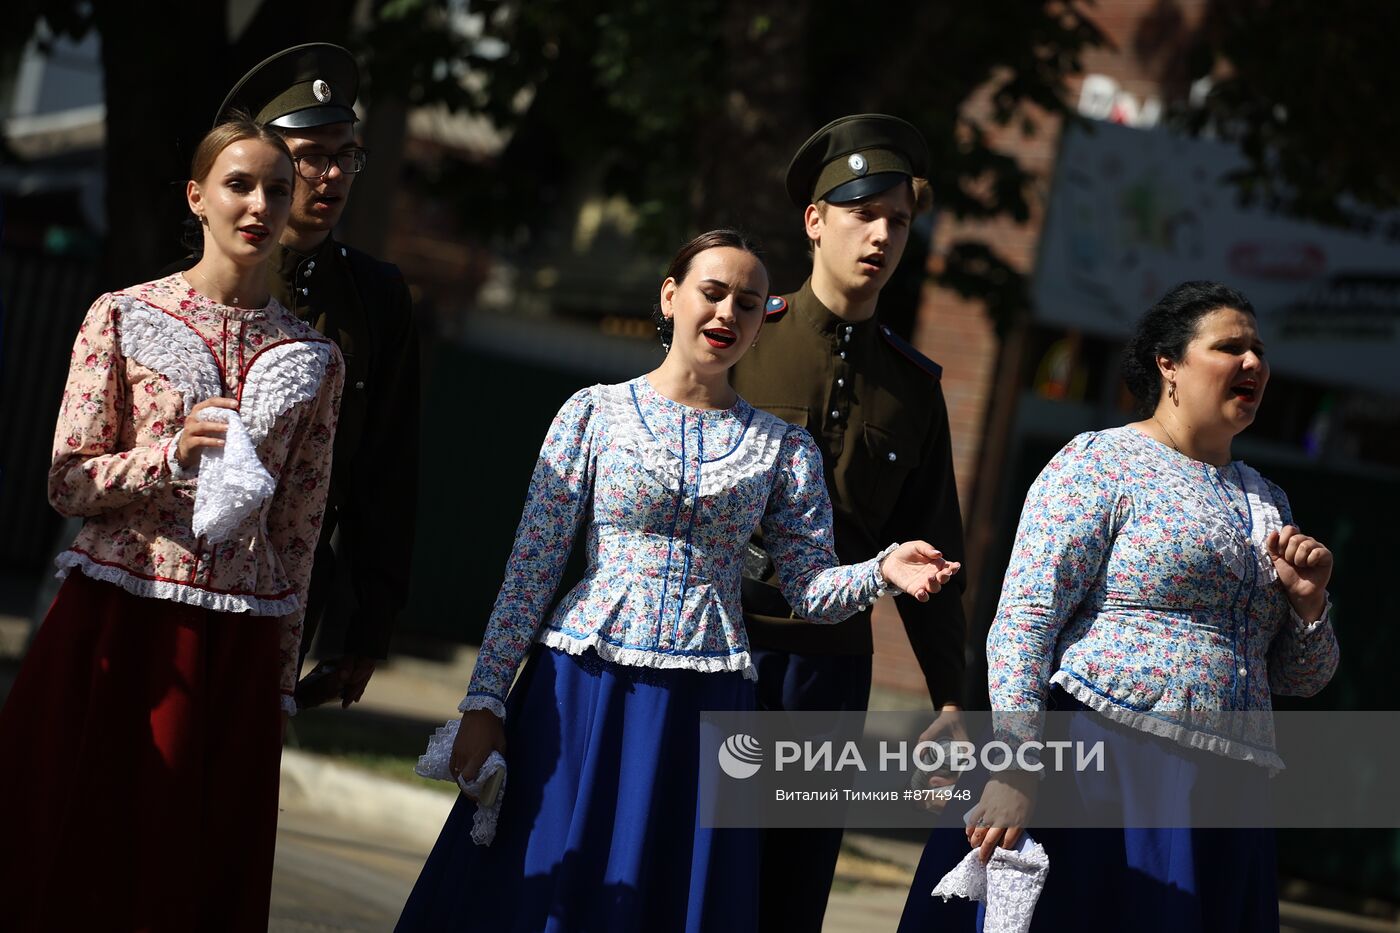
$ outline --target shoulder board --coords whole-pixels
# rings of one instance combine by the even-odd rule
[[[922,354],[910,344],[896,334],[887,325],[879,324],[879,331],[886,342],[895,350],[934,379],[941,380],[942,367]]]
[[[770,296],[767,300],[765,307],[765,313],[764,317],[766,322],[775,322],[784,317],[788,309],[788,304],[786,299],[781,296]]]

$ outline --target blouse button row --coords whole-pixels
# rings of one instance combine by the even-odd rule
[[[1247,676],[1247,671],[1246,667],[1242,666],[1238,668],[1238,674],[1242,677]]]

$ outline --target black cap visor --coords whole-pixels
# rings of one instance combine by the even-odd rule
[[[312,128],[339,123],[353,123],[358,120],[352,108],[334,105],[307,108],[283,115],[267,122],[271,126],[283,129],[301,129]]]
[[[850,203],[882,193],[893,188],[902,182],[909,182],[910,176],[902,172],[882,172],[855,179],[838,186],[818,199],[834,204]]]

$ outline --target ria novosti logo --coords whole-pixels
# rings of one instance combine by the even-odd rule
[[[734,779],[747,779],[757,773],[761,766],[763,757],[762,747],[758,740],[748,734],[736,733],[725,740],[718,750],[718,760],[721,768],[725,774]]]

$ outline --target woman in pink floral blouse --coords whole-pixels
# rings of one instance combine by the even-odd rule
[[[81,533],[57,561],[64,581],[0,715],[0,800],[7,806],[0,858],[0,897],[9,930],[260,930],[266,927],[275,834],[281,731],[291,706],[302,614],[326,493],[343,366],[337,349],[268,296],[265,265],[287,220],[295,172],[281,138],[252,122],[236,121],[213,128],[196,151],[186,198],[203,231],[203,258],[190,271],[104,295],[92,305],[77,336],[56,430],[48,496],[58,512],[85,519]]]
[[[838,567],[821,457],[807,432],[750,406],[728,385],[727,371],[759,337],[768,297],[768,273],[743,236],[725,229],[703,235],[680,249],[660,290],[659,321],[669,353],[658,369],[628,382],[581,389],[562,406],[543,443],[511,555],[466,697],[449,770],[472,779],[491,753],[504,753],[508,771],[494,840],[487,848],[481,823],[495,812],[461,796],[400,918],[398,930],[753,930],[756,925],[758,838],[753,832],[705,829],[697,817],[700,711],[753,709],[755,678],[740,607],[741,564],[750,535],[760,524],[791,604],[813,623],[844,620],[891,585],[925,600],[959,569],[922,541],[893,546],[865,563]],[[583,579],[547,614],[580,522],[588,565]]]

